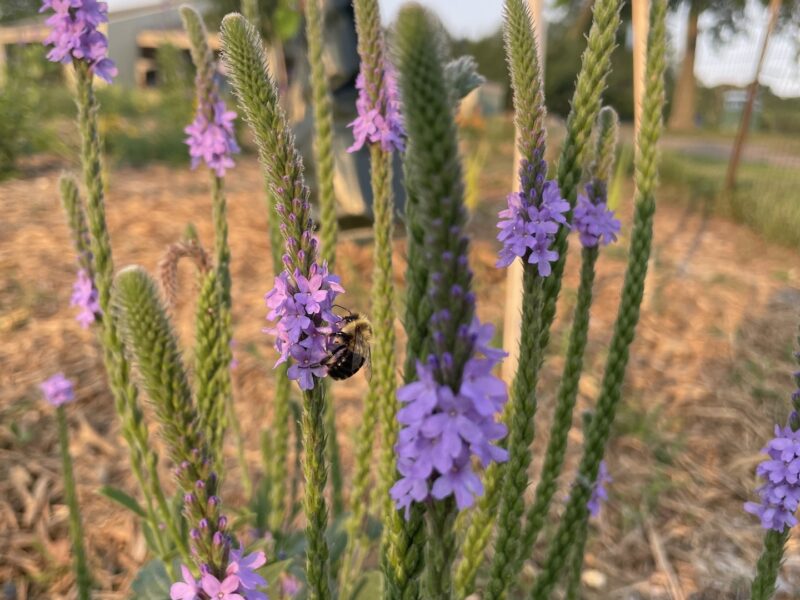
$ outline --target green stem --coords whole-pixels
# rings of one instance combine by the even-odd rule
[[[274,370],[275,380],[275,392],[272,442],[271,447],[272,451],[271,460],[268,467],[271,481],[270,494],[270,518],[269,527],[274,532],[279,532],[286,522],[288,463],[290,406],[290,382],[287,375],[287,365],[283,364]]]
[[[461,546],[462,559],[456,572],[455,582],[456,598],[464,600],[474,591],[478,570],[483,562],[484,554],[493,530],[501,497],[500,491],[502,479],[505,474],[505,465],[501,463],[492,463],[483,475],[484,494],[479,498],[471,516],[468,528]],[[504,417],[503,422],[508,424],[508,419]]]
[[[57,407],[57,414],[59,443],[62,462],[64,492],[69,512],[69,529],[74,559],[74,564],[79,600],[89,600],[90,596],[91,580],[84,544],[84,537],[79,506],[74,478],[72,462],[69,450],[69,435],[64,405]]]
[[[581,277],[564,369],[556,397],[554,418],[540,478],[537,485],[535,499],[528,511],[519,549],[513,565],[513,572],[519,572],[523,560],[530,555],[547,516],[550,503],[556,491],[558,477],[562,468],[577,395],[579,381],[583,366],[583,359],[588,337],[592,292],[598,248],[583,248],[582,255]]]
[[[616,36],[620,21],[621,0],[596,0],[593,9],[593,20],[571,104],[572,108],[568,116],[566,136],[558,162],[557,180],[562,196],[574,207],[586,160],[593,126],[601,107],[602,96],[611,67],[611,55],[616,45]],[[542,312],[542,348],[547,348],[567,257],[569,228],[561,226],[552,247],[558,252],[559,258],[552,266],[552,273],[543,283],[544,297]]]
[[[583,522],[576,537],[569,561],[567,573],[565,600],[580,600],[581,577],[584,558],[585,548],[588,536],[588,516]]]
[[[314,118],[314,152],[320,208],[320,254],[323,261],[327,261],[329,269],[333,271],[338,230],[334,189],[333,117],[332,106],[323,59],[324,33],[322,12],[318,0],[307,0],[305,4],[306,28],[306,37],[308,45],[308,57],[311,73],[311,95]],[[326,408],[325,421],[329,457],[331,464],[332,510],[334,517],[342,514],[344,510],[342,468],[336,431],[335,410],[330,402]]]
[[[484,597],[492,600],[502,598],[515,575],[514,568],[519,549],[522,515],[525,507],[524,493],[528,483],[528,467],[531,461],[530,447],[535,433],[534,420],[537,407],[536,389],[539,371],[542,361],[542,349],[539,345],[541,323],[540,319],[542,279],[538,275],[536,266],[526,263],[523,267],[523,308],[518,369],[512,385],[512,403],[508,446],[509,459],[503,469],[505,473],[501,488],[494,556]]]
[[[664,99],[665,37],[666,0],[655,0],[652,5],[645,78],[646,83],[636,161],[636,200],[628,263],[619,309],[610,346],[596,411],[586,432],[584,452],[575,482],[595,482],[619,402],[630,350],[638,321],[651,247],[655,206],[654,191],[657,178],[658,142],[662,129],[662,115]],[[548,548],[545,560],[530,597],[537,600],[549,599],[588,510],[586,505],[591,493],[591,485],[574,485],[562,520]]]
[[[764,539],[764,548],[756,567],[756,574],[751,587],[751,600],[770,600],[775,592],[775,583],[783,558],[784,548],[791,531],[788,527],[782,532],[771,530],[766,533]]]
[[[349,599],[355,580],[355,576],[359,571],[366,553],[366,541],[364,531],[369,503],[369,493],[371,468],[373,461],[374,435],[378,420],[378,401],[371,387],[367,393],[361,418],[362,422],[356,440],[355,470],[350,498],[351,514],[346,524],[347,542],[339,575],[339,599],[344,600]]]
[[[256,27],[260,29],[260,23],[258,7],[258,0],[241,0],[241,10],[244,17]]]
[[[457,513],[454,501],[451,496],[443,500],[431,502],[427,511],[428,533],[428,540],[426,546],[426,553],[424,581],[425,591],[424,596],[425,600],[450,600],[452,596],[452,569],[456,551],[455,533],[453,527]]]
[[[86,213],[88,223],[98,299],[103,314],[98,336],[103,352],[103,359],[115,405],[115,409],[121,420],[123,436],[128,444],[131,468],[145,496],[149,520],[155,525],[153,533],[157,537],[163,537],[158,524],[162,522],[184,561],[189,562],[188,546],[180,534],[165,497],[157,472],[158,458],[150,442],[146,423],[138,401],[138,391],[131,378],[129,365],[110,302],[114,271],[113,257],[105,217],[104,196],[97,117],[97,103],[92,84],[92,76],[85,63],[76,60],[78,120],[82,140],[81,161],[87,196]]]
[[[382,519],[395,510],[388,492],[397,477],[395,447],[398,433],[396,390],[394,284],[393,279],[392,256],[393,206],[391,186],[392,177],[391,168],[392,155],[381,150],[379,146],[370,146],[375,241],[372,292],[372,314],[374,330],[371,389],[379,405],[382,442],[379,455],[379,473],[376,487]]]
[[[313,390],[303,392],[302,432],[304,449],[303,470],[305,481],[304,510],[307,522],[306,529],[306,570],[309,600],[327,600],[331,598],[329,578],[329,551],[325,536],[327,528],[327,510],[324,494],[327,477],[325,458],[326,446],[324,420],[325,402],[324,387],[318,384]]]

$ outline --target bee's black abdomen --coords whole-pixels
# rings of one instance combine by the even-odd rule
[[[341,380],[349,378],[359,371],[366,361],[366,357],[360,354],[347,351],[342,351],[328,365],[328,373],[334,380]]]

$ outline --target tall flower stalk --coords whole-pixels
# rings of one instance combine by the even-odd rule
[[[338,230],[334,184],[333,119],[332,104],[323,59],[324,36],[323,15],[319,0],[307,0],[305,4],[306,38],[308,45],[308,59],[311,71],[311,83],[314,130],[314,153],[320,216],[320,255],[330,268],[334,268]],[[328,449],[331,465],[332,510],[335,517],[344,511],[342,468],[336,432],[335,412],[333,402],[327,402],[325,419]]]
[[[180,534],[160,483],[157,466],[159,459],[148,438],[147,428],[138,400],[138,391],[130,375],[130,368],[115,318],[109,310],[114,267],[105,214],[101,156],[97,120],[98,107],[92,77],[96,74],[110,80],[117,70],[105,54],[108,43],[96,27],[107,19],[105,2],[92,3],[73,2],[54,5],[47,0],[42,9],[52,8],[56,13],[48,23],[54,28],[46,43],[55,45],[48,58],[61,62],[73,62],[77,83],[78,126],[82,138],[80,156],[86,196],[84,225],[79,217],[85,210],[76,186],[66,178],[61,186],[62,197],[79,254],[79,261],[96,291],[92,306],[98,324],[98,335],[116,411],[121,420],[122,432],[128,446],[131,468],[144,494],[147,521],[156,544],[155,551],[168,563],[173,545],[184,558],[188,554],[187,545]],[[77,37],[66,36],[66,30],[80,33]],[[91,44],[91,53],[85,50]]]
[[[643,102],[641,127],[637,141],[636,168],[636,199],[628,262],[618,315],[616,320],[596,409],[585,435],[585,447],[574,486],[562,520],[548,547],[544,564],[530,596],[536,600],[544,600],[550,597],[589,509],[588,504],[592,491],[591,486],[579,483],[596,481],[619,401],[630,349],[638,320],[651,246],[658,158],[657,144],[662,130],[662,116],[664,101],[664,75],[666,46],[665,31],[666,1],[658,0],[652,4],[645,77],[645,93]]]
[[[452,568],[456,549],[453,525],[457,511],[470,507],[483,490],[480,480],[472,469],[472,455],[485,467],[508,456],[493,443],[505,436],[505,428],[494,420],[506,401],[505,386],[490,372],[504,354],[487,346],[492,336],[492,326],[481,326],[475,317],[475,299],[471,289],[472,274],[468,264],[468,242],[463,230],[466,218],[452,97],[454,93],[447,81],[443,64],[441,31],[430,15],[416,5],[401,10],[397,26],[398,67],[408,135],[407,170],[413,174],[410,184],[417,199],[416,217],[423,233],[428,274],[426,298],[431,310],[428,354],[417,361],[415,378],[398,391],[398,399],[403,405],[397,416],[402,426],[396,447],[400,478],[390,491],[397,507],[410,519],[413,504],[425,505],[428,535],[425,550],[424,598],[450,598],[452,585]]]
[[[382,522],[386,523],[392,520],[394,511],[388,491],[395,480],[397,471],[394,447],[397,437],[397,403],[393,401],[396,390],[394,287],[392,265],[392,235],[394,214],[392,192],[392,152],[403,148],[403,134],[398,107],[396,84],[386,56],[378,3],[374,0],[357,0],[354,4],[361,67],[357,84],[359,95],[357,103],[358,117],[352,124],[356,140],[349,150],[354,151],[365,144],[369,146],[375,241],[371,304],[373,326],[372,375],[364,409],[365,417],[358,435],[356,471],[351,499],[352,514],[348,524],[348,545],[341,574],[342,590],[348,591],[364,557],[365,542],[362,530],[368,505],[367,488],[370,480],[371,454],[375,436],[375,426],[379,418],[381,436],[375,492]],[[383,530],[382,545],[385,551],[389,543],[390,527]]]
[[[793,374],[796,389],[791,396],[792,412],[785,427],[775,426],[775,436],[763,450],[768,457],[757,467],[757,474],[766,481],[758,490],[760,502],[749,502],[745,504],[745,510],[760,517],[763,528],[767,530],[764,540],[762,553],[756,567],[756,574],[751,586],[751,599],[756,600],[769,600],[774,595],[777,576],[783,559],[784,549],[792,527],[797,524],[796,512],[800,501],[800,483],[795,472],[795,467],[800,459],[800,454],[796,450],[800,435],[800,369]],[[800,364],[800,349],[794,353],[799,366]],[[800,348],[800,334],[796,341]]]
[[[498,238],[504,243],[497,266],[506,266],[519,257],[523,262],[523,309],[518,368],[512,386],[512,402],[506,415],[510,428],[508,447],[510,457],[508,464],[496,468],[502,473],[498,509],[495,549],[485,596],[493,599],[503,597],[513,566],[513,558],[517,552],[522,513],[524,509],[524,491],[528,484],[528,467],[531,460],[530,447],[534,434],[534,418],[538,404],[536,390],[543,349],[540,345],[542,324],[541,311],[543,278],[550,276],[550,263],[558,257],[551,251],[552,236],[565,221],[562,213],[570,207],[561,200],[556,183],[546,181],[547,165],[544,160],[546,132],[543,86],[535,37],[527,4],[519,0],[509,0],[505,7],[504,37],[514,93],[516,124],[520,154],[520,192],[510,194],[508,209],[501,212],[501,232]]]
[[[184,515],[188,525],[191,553],[200,581],[196,581],[192,572],[185,564],[181,568],[183,579],[172,584],[170,594],[175,600],[230,598],[240,598],[244,600],[263,600],[265,595],[257,589],[267,583],[255,570],[267,561],[262,552],[245,556],[242,548],[234,548],[227,518],[221,511],[220,488],[221,478],[214,467],[221,462],[212,454],[180,354],[177,338],[154,280],[140,267],[129,267],[120,272],[115,279],[113,302],[121,321],[128,346],[135,357],[137,366],[149,398],[154,406],[171,458],[175,465],[174,474],[182,494]]]
[[[195,80],[197,99],[197,110],[194,122],[185,131],[190,135],[187,140],[195,167],[202,160],[209,167],[212,193],[212,214],[215,234],[214,253],[214,275],[208,279],[215,291],[210,306],[203,306],[213,314],[211,331],[203,329],[204,339],[199,339],[196,354],[197,403],[207,441],[213,455],[221,459],[226,421],[235,419],[233,412],[231,372],[232,309],[230,264],[230,252],[228,241],[227,208],[223,176],[226,171],[234,166],[231,155],[239,150],[233,135],[232,122],[236,115],[227,109],[220,97],[215,80],[216,66],[212,52],[207,43],[207,33],[201,17],[192,7],[181,7],[181,16],[190,41],[192,59],[197,72]],[[208,321],[208,311],[198,315],[199,320]]]
[[[523,272],[523,309],[528,308],[529,317],[521,319],[528,330],[527,340],[521,335],[520,356],[527,354],[539,357],[534,361],[520,361],[515,379],[523,393],[531,395],[527,403],[517,398],[517,383],[511,388],[514,401],[505,415],[506,421],[518,427],[517,455],[526,465],[531,457],[523,440],[533,438],[533,423],[513,415],[518,402],[525,406],[527,415],[533,415],[536,407],[535,392],[528,384],[537,381],[544,353],[548,344],[567,253],[567,237],[569,230],[565,222],[560,223],[548,246],[537,248],[535,244],[514,235],[517,220],[508,218],[501,236],[505,245],[500,264],[509,264],[515,255],[536,253],[536,259],[547,275],[538,279],[530,265]],[[593,6],[593,20],[567,123],[567,134],[558,164],[557,188],[559,196],[573,205],[581,176],[591,130],[600,107],[600,100],[610,68],[610,56],[614,47],[619,20],[620,0],[599,0]],[[505,23],[507,55],[512,75],[521,82],[534,82],[525,87],[515,88],[517,120],[531,119],[541,111],[541,103],[536,97],[538,70],[537,56],[530,15],[525,3],[519,0],[509,0],[506,5]],[[521,466],[508,476],[504,465],[495,465],[486,475],[486,492],[472,518],[463,545],[464,558],[459,567],[457,586],[459,595],[465,596],[473,590],[476,575],[491,534],[501,500],[501,486],[516,472],[517,488],[528,475],[522,475]],[[505,584],[498,579],[505,568],[503,561],[515,552],[517,534],[512,531],[522,498],[509,496],[509,501],[514,505],[510,520],[497,526],[509,532],[511,548],[507,548],[504,540],[497,562],[493,587],[501,594]],[[533,129],[519,130],[521,143],[532,143]],[[510,199],[508,216],[513,217],[520,207]],[[538,168],[543,155],[522,168]],[[540,307],[532,306],[535,298]],[[538,341],[532,338],[534,328]]]
[[[304,500],[306,520],[306,572],[310,598],[324,600],[331,597],[329,577],[329,552],[325,535],[327,524],[327,508],[324,496],[327,473],[325,461],[326,444],[324,423],[325,401],[323,379],[327,370],[319,362],[326,354],[327,341],[336,328],[337,318],[332,312],[333,300],[343,291],[336,277],[328,274],[327,265],[318,263],[317,241],[313,234],[310,216],[309,191],[304,182],[303,166],[285,117],[278,103],[277,89],[269,74],[261,39],[256,30],[239,15],[228,15],[223,21],[221,29],[225,58],[240,105],[257,141],[263,169],[275,199],[281,232],[285,242],[284,271],[276,277],[275,287],[267,296],[271,319],[276,321],[276,346],[281,353],[281,361],[289,361],[288,377],[297,380],[303,392],[302,432],[304,445],[303,470],[306,482]]]
[[[176,337],[153,280],[140,267],[128,267],[116,276],[114,291],[115,310],[121,319],[126,341],[135,359],[149,398],[153,404],[175,468],[175,475],[184,497],[184,513],[191,528],[191,546],[198,568],[204,566],[214,577],[223,578],[231,546],[226,533],[226,522],[219,511],[218,477],[212,468],[216,461],[211,452],[192,396],[187,374],[181,360]]]
[[[552,426],[540,478],[537,484],[534,502],[528,509],[519,548],[512,567],[512,573],[518,573],[524,558],[530,556],[538,535],[545,522],[551,501],[556,491],[557,480],[562,468],[573,414],[588,336],[592,290],[595,274],[595,266],[599,253],[599,239],[587,231],[596,227],[596,222],[589,223],[587,218],[583,241],[589,243],[582,248],[580,280],[564,368],[557,392]],[[597,207],[605,207],[605,192],[613,168],[618,126],[618,119],[614,110],[604,106],[598,117],[597,138],[594,158],[589,170],[589,182],[586,187],[588,196],[582,196],[580,201],[588,203],[592,212]],[[620,223],[615,221],[617,230]]]
[[[65,500],[69,511],[69,535],[72,549],[78,600],[89,600],[92,582],[85,549],[83,528],[77,495],[71,454],[69,448],[69,433],[65,406],[75,400],[74,390],[72,384],[62,373],[58,373],[42,383],[40,387],[47,402],[56,408],[56,413],[58,428],[59,447],[62,463],[62,474]]]

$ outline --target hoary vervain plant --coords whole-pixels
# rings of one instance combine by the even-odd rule
[[[506,0],[504,29],[520,152],[519,185],[499,215],[499,268],[523,260],[523,309],[519,364],[507,403],[506,387],[493,373],[505,353],[491,347],[494,327],[478,322],[455,112],[462,97],[481,82],[469,56],[450,61],[440,26],[428,11],[414,5],[401,9],[393,35],[384,39],[377,1],[354,0],[360,62],[352,151],[369,147],[375,236],[371,315],[373,322],[372,374],[355,451],[355,472],[347,508],[336,475],[334,406],[326,392],[336,340],[344,339],[346,317],[333,311],[344,289],[333,272],[336,244],[331,101],[322,61],[323,1],[305,3],[315,129],[315,154],[321,220],[318,239],[302,166],[255,28],[240,15],[227,15],[221,27],[224,60],[241,109],[257,143],[269,200],[269,233],[275,280],[266,298],[278,360],[275,369],[273,422],[262,429],[262,452],[268,471],[246,510],[222,510],[222,444],[225,427],[236,425],[231,408],[231,275],[223,175],[233,168],[235,113],[226,109],[201,18],[192,8],[181,9],[196,68],[197,112],[186,132],[193,169],[203,163],[210,171],[215,241],[210,255],[193,239],[171,245],[159,267],[165,299],[150,276],[138,266],[114,273],[105,215],[93,75],[111,79],[115,72],[97,25],[105,21],[105,5],[84,0],[44,0],[51,14],[50,59],[75,63],[85,191],[67,174],[59,187],[77,253],[79,271],[71,299],[81,326],[98,328],[110,382],[144,505],[116,490],[105,492],[144,517],[149,547],[171,575],[171,600],[264,600],[266,580],[257,571],[275,548],[275,569],[287,568],[276,557],[292,547],[305,554],[305,581],[287,572],[271,575],[285,598],[304,590],[308,599],[463,600],[474,592],[493,600],[516,594],[542,600],[553,598],[559,585],[567,598],[577,598],[590,520],[608,497],[609,471],[604,459],[639,315],[652,237],[665,56],[665,0],[652,0],[642,120],[636,146],[635,204],[625,282],[596,405],[584,414],[582,456],[562,512],[540,552],[534,552],[557,495],[586,351],[596,265],[603,246],[614,241],[621,227],[607,203],[608,180],[613,169],[618,123],[612,107],[600,108],[619,23],[620,0],[597,0],[554,180],[548,180],[543,83],[531,17],[523,0]],[[764,450],[768,458],[756,471],[766,481],[746,510],[757,515],[767,532],[752,588],[753,599],[770,598],[800,497],[800,389],[792,395],[793,412]],[[572,229],[582,245],[579,281],[562,374],[554,393],[553,421],[532,503],[526,499],[538,396],[547,397],[538,382],[551,331]],[[407,338],[401,388],[396,389],[397,344],[394,334],[392,155],[397,152],[403,162],[407,272],[402,319]],[[176,264],[189,256],[200,272],[192,371],[186,368],[169,312],[177,294]],[[88,597],[90,582],[68,452],[63,407],[57,407],[79,598]],[[164,494],[135,381],[140,381],[155,414],[178,487],[177,515]],[[345,510],[347,545],[340,561],[327,543],[343,534],[329,525],[326,492],[328,458],[332,467],[333,511]],[[56,406],[74,399],[70,382],[61,374],[42,384],[47,399]],[[288,479],[289,421],[300,422],[294,452],[305,486]],[[370,485],[374,490],[381,529],[380,548],[370,548],[368,522]],[[533,588],[519,589],[523,562],[541,556]],[[247,524],[255,528],[254,552],[246,553],[234,530]],[[456,523],[470,523],[459,547]],[[289,399],[296,380],[303,404]],[[306,527],[304,540],[293,530],[298,520]],[[294,505],[302,494],[302,516]]]
[[[584,438],[584,450],[570,498],[557,530],[548,546],[545,562],[533,588],[531,597],[537,600],[549,598],[568,557],[571,546],[584,525],[594,481],[596,481],[620,397],[631,344],[635,335],[652,241],[658,154],[657,144],[663,127],[662,117],[664,101],[664,74],[666,58],[666,0],[658,0],[652,4],[645,73],[645,90],[642,108],[642,119],[638,136],[635,164],[636,193],[633,230],[631,234],[629,258],[617,317],[596,408]]]
[[[791,411],[786,427],[775,426],[775,436],[765,447],[764,452],[769,458],[760,464],[755,472],[766,481],[758,490],[760,503],[751,502],[745,503],[745,510],[760,517],[762,522],[762,527],[768,531],[764,536],[763,549],[756,567],[756,573],[751,586],[751,600],[767,600],[775,594],[777,576],[783,559],[784,548],[792,527],[797,524],[796,513],[800,499],[800,486],[794,468],[800,459],[797,442],[800,437],[800,369],[792,373],[796,388],[791,395]],[[800,367],[800,334],[797,338],[797,349],[794,356]]]
[[[212,52],[207,43],[207,33],[201,17],[192,7],[181,7],[181,17],[189,38],[192,58],[196,69],[197,114],[194,121],[186,130],[190,136],[188,142],[195,166],[201,157],[210,169],[214,231],[214,267],[205,276],[201,298],[206,299],[198,304],[197,340],[195,360],[195,374],[199,414],[204,431],[213,456],[220,458],[227,419],[236,417],[232,413],[232,385],[230,367],[231,359],[232,321],[230,259],[228,240],[227,209],[223,176],[226,170],[233,166],[232,153],[239,150],[228,125],[236,115],[227,110],[219,95],[215,80],[216,66]]]
[[[255,29],[239,15],[229,15],[222,22],[222,35],[225,57],[240,106],[255,135],[264,172],[275,199],[275,207],[280,219],[280,230],[285,242],[284,271],[275,278],[275,286],[266,298],[271,311],[267,317],[275,322],[276,347],[281,354],[281,361],[292,360],[287,373],[291,379],[297,380],[303,392],[302,430],[304,443],[303,470],[305,479],[304,504],[306,520],[306,572],[310,598],[323,600],[331,597],[329,552],[325,534],[328,516],[324,493],[326,480],[324,415],[325,411],[324,377],[326,370],[320,361],[325,357],[328,335],[339,320],[332,311],[335,297],[344,291],[335,276],[329,274],[326,263],[318,264],[318,241],[313,235],[309,201],[309,191],[304,182],[302,161],[294,145],[294,139],[278,101],[277,91],[269,73],[261,39]]]
[[[359,94],[357,102],[358,117],[351,123],[356,141],[347,151],[354,152],[365,145],[369,147],[374,240],[374,262],[371,301],[371,314],[374,330],[370,386],[364,405],[364,420],[359,432],[356,454],[356,470],[351,498],[352,514],[348,522],[348,543],[340,576],[340,591],[346,598],[353,583],[353,574],[359,572],[366,550],[363,530],[368,502],[367,493],[376,425],[379,419],[381,440],[375,489],[379,515],[383,523],[394,522],[395,529],[399,524],[388,493],[395,480],[397,471],[394,447],[397,437],[397,403],[393,401],[396,390],[394,287],[392,265],[392,239],[394,212],[392,193],[392,159],[394,151],[403,151],[404,145],[395,78],[387,57],[377,0],[355,0],[354,7],[361,69],[356,82]],[[388,548],[390,527],[384,527],[381,545],[384,559]]]
[[[45,398],[46,402],[55,407],[58,430],[59,447],[62,463],[62,475],[65,500],[69,510],[69,535],[74,557],[74,566],[79,600],[89,600],[92,583],[88,565],[83,536],[83,527],[78,502],[72,459],[69,448],[69,433],[65,405],[74,402],[75,395],[72,383],[61,373],[57,373],[40,384],[40,388]],[[65,187],[62,179],[62,194]]]
[[[306,37],[308,48],[308,60],[310,65],[314,130],[314,152],[320,216],[320,256],[333,270],[335,261],[338,229],[334,188],[333,115],[327,76],[323,59],[324,35],[324,13],[319,0],[309,0],[305,3]],[[328,452],[330,457],[331,466],[332,510],[334,516],[341,514],[345,508],[342,493],[342,470],[336,431],[335,412],[333,402],[329,401],[326,405],[325,417]]]
[[[527,448],[533,436],[533,418],[536,408],[535,384],[549,338],[566,257],[568,227],[558,222],[558,228],[549,246],[541,249],[508,247],[509,252],[500,259],[508,265],[516,253],[526,252],[544,260],[545,275],[527,266],[523,278],[523,308],[537,301],[540,309],[527,309],[532,318],[523,316],[523,334],[520,340],[520,357],[506,420],[514,425],[514,408],[521,405],[529,420],[519,417],[516,424],[518,432],[509,442],[515,445],[511,453],[517,456],[516,467],[507,472],[505,464],[492,465],[486,475],[486,492],[473,516],[463,544],[463,559],[457,575],[458,594],[464,596],[472,591],[476,574],[494,525],[495,514],[503,496],[514,506],[503,510],[507,520],[502,526],[501,560],[516,553],[513,529],[520,514],[521,496],[514,493],[527,482],[527,466],[531,458]],[[599,0],[593,7],[593,19],[567,123],[567,132],[558,163],[557,187],[549,184],[551,192],[573,204],[593,123],[600,108],[600,99],[610,67],[610,55],[614,47],[619,20],[620,0]],[[534,130],[535,119],[544,119],[536,41],[526,3],[521,0],[510,0],[506,3],[504,29],[507,59],[514,84],[516,117],[523,161],[520,174],[524,176],[529,168],[537,171],[528,175],[528,185],[535,183],[538,171],[543,169],[544,131]],[[530,395],[527,401],[519,396],[518,390]],[[500,592],[503,586],[496,581],[494,587]],[[538,143],[540,154],[533,155]],[[504,234],[514,230],[506,228]],[[516,208],[510,204],[510,212]]]
[[[82,307],[79,319],[85,327],[95,321],[116,411],[120,418],[123,436],[128,446],[131,467],[138,484],[144,492],[147,524],[158,555],[168,562],[174,546],[184,558],[187,554],[187,546],[180,533],[161,486],[157,470],[158,457],[151,445],[139,403],[137,387],[131,378],[130,368],[114,316],[109,309],[114,266],[105,216],[104,190],[97,120],[98,107],[93,85],[95,73],[110,82],[117,69],[106,55],[107,43],[104,35],[96,27],[107,20],[105,2],[88,6],[81,14],[74,6],[71,11],[56,10],[47,0],[42,9],[53,9],[56,13],[46,21],[53,28],[45,43],[54,46],[47,57],[51,60],[74,64],[77,86],[78,125],[82,140],[80,155],[86,198],[85,206],[74,180],[68,175],[62,179],[61,194],[76,247],[81,268],[72,301]],[[76,41],[68,32],[82,31],[77,41],[84,45],[91,45],[91,52],[80,51],[83,46],[75,46]]]
[[[611,232],[601,229],[596,222],[579,221],[576,208],[574,223],[580,231],[586,230],[580,241],[585,242],[581,255],[580,280],[563,372],[557,391],[553,420],[540,478],[537,484],[534,502],[527,510],[526,519],[516,557],[512,561],[512,573],[518,572],[525,557],[530,556],[537,537],[545,521],[551,501],[556,491],[557,479],[562,469],[583,363],[583,358],[588,337],[589,320],[596,261],[599,254],[599,245],[609,243],[614,231],[619,230],[619,222],[613,221]],[[603,107],[598,116],[597,137],[594,157],[589,169],[586,195],[579,195],[579,207],[588,202],[590,206],[584,212],[595,214],[594,207],[602,204],[604,216],[610,213],[605,208],[605,195],[614,160],[618,125],[616,113],[609,107]],[[588,230],[607,233],[610,237],[600,240]]]
[[[505,460],[507,454],[492,443],[505,435],[505,428],[493,419],[506,400],[504,385],[489,373],[503,353],[488,347],[493,327],[480,325],[475,315],[475,298],[471,288],[472,275],[468,262],[468,240],[463,232],[466,216],[452,100],[455,94],[446,76],[441,31],[430,15],[417,6],[402,9],[397,24],[397,63],[409,145],[405,160],[415,204],[414,218],[424,241],[423,256],[428,268],[425,301],[431,306],[426,355],[417,356],[415,373],[397,395],[404,407],[397,413],[402,428],[396,446],[400,478],[390,491],[397,507],[405,511],[406,525],[415,525],[414,505],[421,504],[426,512],[425,572],[422,595],[427,598],[447,598],[451,594],[455,541],[453,523],[457,510],[468,508],[482,491],[481,482],[470,466],[472,454],[486,467],[493,461]],[[396,573],[404,569],[403,556],[390,549],[388,564]],[[412,542],[411,552],[420,552],[418,538]],[[385,586],[392,586],[394,574],[385,577]]]

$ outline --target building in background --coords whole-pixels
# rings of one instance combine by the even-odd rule
[[[118,74],[115,83],[128,86],[141,86],[152,85],[155,81],[155,54],[159,45],[169,44],[189,51],[188,39],[182,29],[179,7],[184,4],[189,4],[204,13],[211,4],[206,0],[142,0],[139,6],[119,10],[109,9],[109,21],[106,32],[109,40],[109,57],[117,64]],[[48,34],[48,29],[44,24],[44,16],[0,27],[0,81],[4,80],[6,59],[17,45],[41,44]],[[212,47],[218,49],[219,41],[215,33],[210,40]]]

